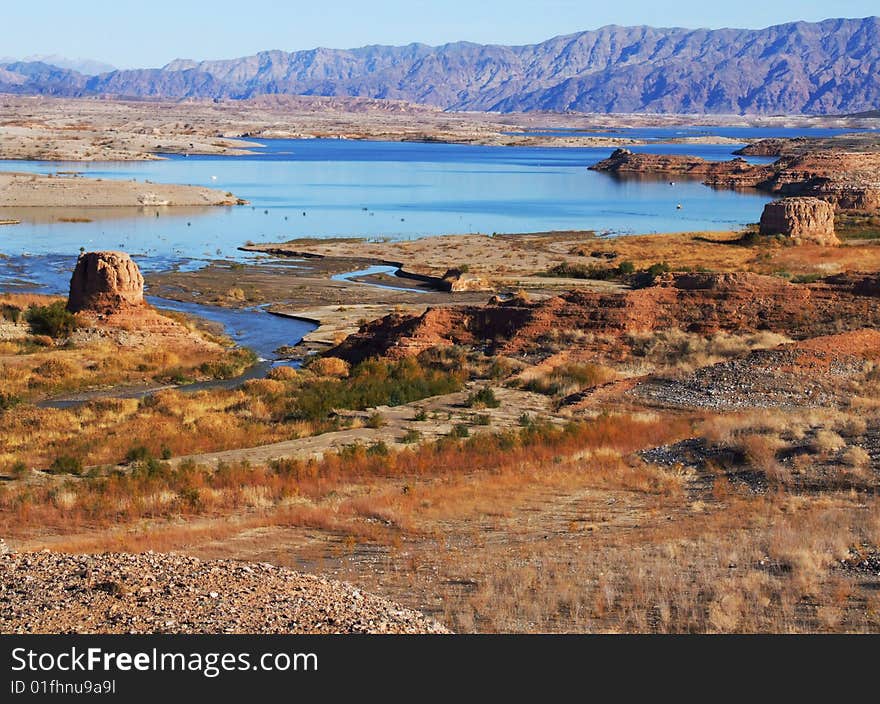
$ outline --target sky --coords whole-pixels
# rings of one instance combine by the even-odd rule
[[[879,0],[791,0],[720,2],[709,0],[442,0],[327,0],[323,2],[291,0],[210,0],[149,0],[143,3],[126,0],[46,0],[4,3],[3,16],[4,31],[0,55],[15,57],[48,54],[105,61],[121,68],[162,66],[174,58],[210,59],[239,57],[269,49],[298,50],[318,47],[349,48],[371,44],[404,44],[421,41],[433,45],[462,40],[484,43],[523,44],[610,24],[697,27],[737,27],[758,28],[795,20],[815,21],[831,17],[863,17],[880,14]]]

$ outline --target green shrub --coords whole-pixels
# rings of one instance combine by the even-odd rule
[[[287,417],[294,420],[325,420],[336,409],[362,410],[383,405],[398,406],[427,397],[459,391],[462,386],[464,375],[459,369],[447,371],[424,366],[416,359],[409,358],[395,362],[368,360],[354,367],[346,379],[321,378],[308,381],[299,388],[288,404]]]
[[[231,379],[236,377],[257,362],[257,355],[252,351],[246,348],[235,348],[227,353],[224,360],[205,362],[199,367],[199,371],[204,375],[214,379]]]
[[[2,304],[0,307],[0,317],[6,320],[17,324],[23,318],[23,311],[18,307],[8,304]]]
[[[0,411],[4,411],[9,410],[13,408],[21,403],[21,399],[17,396],[10,394],[0,393]]]
[[[480,426],[489,426],[491,423],[491,417],[487,414],[477,414],[474,418],[474,424]]]
[[[65,474],[80,475],[83,470],[83,465],[82,460],[78,457],[67,455],[60,455],[53,460],[49,472],[56,474]]]
[[[497,408],[501,405],[494,392],[490,387],[484,387],[479,390],[469,395],[466,401],[466,406],[472,408],[478,407],[493,408]]]
[[[63,301],[57,301],[46,306],[30,306],[26,313],[26,318],[35,334],[48,335],[54,338],[69,337],[77,327],[77,321],[76,316],[68,311]]]
[[[401,443],[410,444],[417,443],[421,438],[421,432],[417,430],[413,429],[409,429],[404,435],[401,439]]]
[[[369,456],[385,456],[389,455],[389,449],[385,442],[380,441],[371,445],[367,448],[366,453]]]
[[[135,445],[130,448],[127,453],[125,459],[128,464],[136,462],[145,462],[151,458],[151,454],[147,447],[143,445]]]
[[[387,422],[384,416],[380,413],[374,411],[368,418],[365,424],[367,428],[377,429],[385,426]]]
[[[454,438],[467,438],[471,435],[468,426],[465,424],[461,423],[453,426],[450,436]]]

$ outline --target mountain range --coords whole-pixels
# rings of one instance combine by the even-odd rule
[[[111,95],[124,97],[245,99],[264,94],[351,96],[405,100],[449,109],[505,112],[538,111],[764,114],[830,114],[864,112],[880,109],[880,17],[858,19],[831,19],[816,23],[794,22],[761,29],[699,29],[608,26],[522,46],[487,45],[459,42],[442,45],[370,46],[346,50],[319,48],[306,51],[268,51],[237,59],[209,61],[176,60],[159,69],[113,70],[93,76],[44,61],[0,62],[0,92],[77,97]]]

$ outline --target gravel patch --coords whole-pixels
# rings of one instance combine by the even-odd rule
[[[347,584],[270,565],[266,563],[253,564],[227,560],[203,561],[184,555],[162,553],[73,555],[45,551],[38,553],[0,553],[0,633],[449,633],[443,626],[419,613],[359,590]]]

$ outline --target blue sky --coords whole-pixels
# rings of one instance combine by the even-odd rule
[[[121,67],[159,67],[174,58],[233,58],[266,49],[298,50],[320,46],[346,48],[371,44],[403,44],[415,41],[436,44],[459,40],[511,44],[532,43],[554,36],[610,24],[699,27],[761,27],[794,20],[818,20],[830,17],[862,17],[880,14],[878,0],[772,0],[719,3],[712,0],[545,0],[374,0],[360,3],[353,0],[298,1],[266,0],[192,2],[185,0],[44,0],[40,2],[4,2],[3,17],[4,30],[0,55],[21,57],[36,54],[54,54],[103,60]]]

